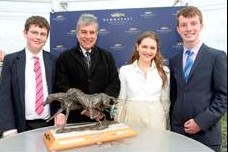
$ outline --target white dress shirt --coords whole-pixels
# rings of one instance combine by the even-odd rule
[[[157,70],[156,66],[153,62],[150,68],[147,72],[145,77],[144,73],[140,70],[137,64],[137,60],[132,64],[126,65],[121,67],[119,73],[120,80],[121,82],[121,86],[119,98],[121,99],[125,99],[131,101],[145,101],[152,102],[161,98],[169,100],[169,96],[168,89],[169,91],[169,86],[163,89],[162,86],[162,80]],[[164,67],[164,70],[168,72],[168,80],[169,78],[169,71],[168,67]],[[161,94],[162,92],[163,91],[167,92],[165,94]]]
[[[26,57],[25,76],[25,104],[26,116],[26,120],[43,119],[48,119],[50,116],[50,109],[49,105],[44,106],[44,110],[41,116],[38,115],[35,111],[35,107],[36,89],[36,84],[34,68],[34,54],[33,54],[26,48]],[[48,95],[48,90],[46,78],[45,69],[43,58],[43,52],[42,50],[35,56],[39,57],[39,59],[41,67],[42,74],[43,92],[44,99],[45,101]]]
[[[187,58],[186,51],[189,50],[190,50],[194,53],[192,58],[194,63],[195,60],[197,55],[202,44],[202,41],[201,41],[197,44],[199,45],[197,45],[193,48],[188,48],[184,47],[183,50],[184,50],[183,53],[183,71],[186,64],[186,60]]]

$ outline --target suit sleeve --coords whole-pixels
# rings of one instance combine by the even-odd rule
[[[9,56],[4,57],[4,61],[1,76],[1,86],[0,111],[0,128],[3,132],[11,129],[15,129],[16,128],[15,123],[14,102],[13,104],[12,84],[11,86],[12,80],[11,82],[12,76],[13,74],[11,70],[12,62],[10,62]]]
[[[203,130],[207,130],[208,129],[219,121],[220,119],[227,110],[227,57],[225,53],[221,51],[220,50],[218,54],[217,54],[213,68],[213,73],[212,78],[213,84],[212,88],[214,93],[210,106],[208,106],[206,110],[199,114],[195,119],[195,120]]]
[[[107,62],[108,60],[109,72],[109,76],[108,80],[107,84],[108,83],[105,89],[105,93],[116,98],[118,97],[120,89],[120,82],[118,74],[118,72],[114,59],[111,54],[109,54],[108,58]]]
[[[64,56],[59,55],[61,56],[57,59],[56,64],[56,85],[55,92],[67,92],[68,89],[70,89],[69,80],[67,73],[68,73],[66,67],[67,65],[64,63],[66,59],[64,59]]]
[[[176,95],[177,91],[176,80],[174,76],[174,71],[173,66],[174,62],[173,64],[172,60],[170,60],[170,106],[169,115],[172,115],[172,111],[174,103],[176,100]],[[169,118],[171,119],[171,117]],[[171,122],[171,120],[169,121]]]

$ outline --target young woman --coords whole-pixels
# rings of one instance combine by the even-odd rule
[[[119,98],[122,103],[119,109],[118,121],[122,121],[131,126],[135,126],[146,127],[150,128],[154,130],[163,130],[167,129],[167,124],[169,109],[169,69],[164,64],[164,60],[160,53],[159,41],[158,37],[156,33],[152,31],[146,31],[140,35],[135,45],[135,49],[130,60],[130,64],[122,66],[119,72],[119,76],[121,83],[121,88]]]

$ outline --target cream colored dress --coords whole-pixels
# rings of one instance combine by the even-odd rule
[[[166,88],[162,88],[162,80],[158,73],[157,69],[155,64],[153,62],[151,68],[147,71],[146,78],[143,73],[138,67],[136,61],[132,64],[120,67],[119,75],[121,83],[121,88],[119,98],[119,104],[117,121],[122,122],[130,126],[134,126],[145,127],[149,128],[153,130],[164,130],[168,128],[168,122],[169,118],[168,116],[170,103],[169,98],[169,82]],[[164,67],[165,71],[166,71],[168,76],[169,81],[169,71],[168,67]]]

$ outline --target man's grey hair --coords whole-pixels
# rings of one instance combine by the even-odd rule
[[[97,32],[99,27],[99,26],[97,17],[95,15],[91,14],[90,14],[85,13],[81,15],[78,20],[76,27],[76,31],[78,32],[80,27],[80,25],[88,25],[95,24],[97,27]]]

